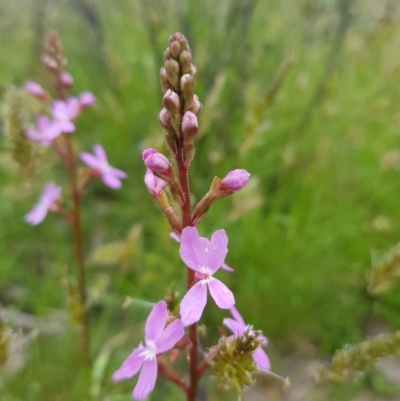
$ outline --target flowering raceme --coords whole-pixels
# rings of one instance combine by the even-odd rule
[[[55,202],[59,197],[61,193],[62,189],[58,186],[53,183],[48,183],[45,187],[42,192],[36,205],[24,216],[24,220],[28,223],[32,225],[36,225],[42,222],[48,213],[56,208]]]
[[[195,271],[198,280],[188,291],[182,300],[180,306],[180,311],[182,323],[186,326],[190,325],[196,322],[200,319],[207,301],[207,286],[211,295],[219,308],[224,309],[230,309],[235,303],[233,293],[220,281],[213,276],[223,263],[226,255],[228,251],[227,247],[228,239],[224,230],[217,230],[212,236],[210,242],[208,239],[200,237],[196,228],[192,227],[187,227],[183,229],[180,239],[180,256],[187,267]]]
[[[165,327],[168,317],[167,305],[164,301],[160,301],[154,306],[147,319],[145,327],[145,342],[139,344],[122,364],[112,377],[114,381],[118,381],[131,378],[141,370],[138,381],[133,391],[133,398],[137,400],[141,400],[147,397],[154,388],[158,371],[157,355],[164,353],[172,349],[175,345],[184,335],[184,327],[181,321],[177,319]]]
[[[227,318],[223,319],[223,324],[232,331],[235,336],[242,336],[246,330],[253,332],[252,326],[245,323],[242,317],[234,306],[230,310],[233,318]],[[269,359],[267,355],[263,349],[260,347],[253,352],[253,359],[258,368],[263,371],[269,371],[271,367]],[[259,335],[258,338],[262,342],[263,346],[267,345],[268,341],[266,337],[262,335]]]
[[[104,148],[98,144],[93,145],[93,154],[86,152],[82,152],[80,155],[81,160],[90,167],[98,174],[100,175],[104,184],[113,189],[119,189],[122,185],[121,180],[127,177],[126,173],[119,169],[113,167],[109,165],[107,157]]]

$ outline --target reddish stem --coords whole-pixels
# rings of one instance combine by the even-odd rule
[[[183,378],[174,370],[163,363],[163,358],[161,357],[157,357],[158,365],[158,373],[160,374],[170,381],[174,383],[186,394],[188,394],[188,387]]]
[[[197,375],[199,378],[202,377],[208,368],[209,367],[209,363],[208,363],[207,359],[203,359],[200,363],[197,370]]]

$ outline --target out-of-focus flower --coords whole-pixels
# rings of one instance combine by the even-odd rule
[[[70,133],[75,131],[75,125],[73,121],[77,116],[79,112],[80,106],[79,102],[77,98],[71,97],[65,101],[61,100],[55,100],[52,104],[51,108],[54,119],[59,126],[62,132],[66,133]]]
[[[161,193],[166,184],[166,182],[160,178],[154,175],[154,173],[149,169],[147,169],[144,180],[146,186],[149,192],[155,197]]]
[[[74,80],[72,76],[72,75],[67,72],[62,72],[59,76],[59,81],[63,86],[68,87],[72,86]]]
[[[225,190],[237,191],[244,187],[244,185],[248,182],[250,175],[246,170],[242,169],[236,169],[231,171],[220,181],[219,185],[220,189]]]
[[[242,317],[234,306],[230,310],[233,318],[227,318],[223,319],[223,324],[232,331],[235,336],[242,336],[247,330],[251,335],[254,331],[251,325],[246,325]],[[269,359],[267,355],[263,349],[260,347],[253,352],[253,359],[255,363],[259,369],[265,371],[269,371],[271,367]],[[259,335],[258,338],[264,346],[268,344],[268,341],[266,337],[262,335]]]
[[[36,120],[37,126],[37,130],[33,129],[27,129],[25,132],[27,137],[32,140],[39,142],[43,146],[49,146],[53,139],[57,138],[62,132],[60,126],[56,123],[50,120],[47,116],[43,115],[39,115]]]
[[[95,95],[92,93],[88,91],[84,91],[86,92],[82,92],[78,97],[79,103],[80,108],[83,109],[90,107],[95,103],[96,99]]]
[[[145,342],[139,344],[122,364],[120,368],[113,374],[112,379],[118,381],[131,378],[140,371],[139,379],[133,391],[133,398],[137,400],[141,400],[147,397],[154,388],[158,371],[158,365],[156,356],[172,349],[175,345],[184,335],[184,327],[181,321],[178,319],[169,324],[165,327],[167,321],[168,315],[167,305],[165,301],[160,301],[154,306],[147,319],[145,327]]]
[[[80,159],[99,174],[104,184],[113,189],[119,189],[122,185],[121,179],[127,178],[127,174],[123,171],[113,167],[109,165],[107,157],[103,147],[96,143],[93,147],[93,154],[86,152],[82,152],[80,155]]]
[[[180,306],[180,311],[182,322],[185,326],[191,325],[200,319],[207,301],[207,286],[212,297],[220,309],[230,309],[235,303],[234,295],[224,284],[213,276],[223,263],[228,251],[227,247],[228,239],[224,230],[217,230],[212,236],[210,240],[200,237],[196,228],[192,227],[187,227],[182,230],[180,241],[180,255],[184,263],[188,267],[196,272],[195,278],[199,280],[191,287],[182,300]]]
[[[36,225],[42,222],[48,213],[56,210],[57,206],[55,204],[61,193],[62,189],[58,186],[53,183],[48,183],[45,187],[40,196],[37,204],[24,216],[24,220],[28,223],[32,225]]]
[[[27,81],[26,83],[25,81],[24,87],[28,93],[29,93],[39,99],[42,100],[46,98],[46,93],[40,84],[37,83],[32,81]]]

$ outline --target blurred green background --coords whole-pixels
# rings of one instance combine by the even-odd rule
[[[143,183],[144,170],[140,151],[148,145],[164,151],[162,130],[156,119],[161,106],[158,72],[169,35],[179,30],[189,39],[198,73],[196,92],[205,107],[200,117],[201,129],[190,174],[194,202],[204,196],[214,175],[223,176],[233,168],[246,168],[253,176],[244,191],[214,204],[207,217],[199,226],[202,235],[209,236],[215,229],[224,228],[229,236],[228,264],[235,268],[235,274],[218,274],[235,293],[238,307],[244,317],[269,338],[273,370],[279,375],[281,359],[300,349],[311,349],[312,358],[328,361],[335,349],[367,337],[365,323],[371,311],[371,300],[365,292],[365,272],[371,267],[371,255],[390,249],[400,238],[400,51],[400,3],[396,0],[221,0],[186,1],[171,0],[0,0],[0,88],[3,98],[26,80],[35,80],[50,90],[48,78],[39,61],[43,38],[49,27],[57,30],[64,45],[68,68],[74,79],[73,94],[90,89],[97,97],[97,103],[80,118],[75,136],[77,149],[90,151],[93,142],[105,146],[111,164],[129,173],[120,191],[109,190],[100,181],[93,183],[83,201],[83,225],[90,292],[90,313],[93,356],[102,355],[105,361],[94,386],[97,399],[121,401],[129,399],[133,381],[114,385],[108,378],[143,335],[141,326],[150,309],[136,301],[122,309],[125,296],[154,303],[166,295],[166,288],[172,285],[182,294],[186,278],[175,244],[169,237],[169,227]],[[53,215],[35,228],[23,223],[22,218],[36,200],[44,181],[52,180],[63,185],[68,177],[53,153],[40,154],[40,166],[26,179],[12,160],[7,143],[7,129],[2,129],[0,161],[0,299],[9,326],[16,334],[14,366],[0,380],[4,401],[83,400],[85,381],[77,371],[76,337],[68,313],[67,280],[76,273],[68,225]],[[398,284],[373,311],[388,330],[400,329]],[[217,338],[216,326],[226,314],[210,302],[204,317],[204,347],[214,344]],[[108,243],[123,243],[134,226],[123,258],[116,262],[94,252]],[[154,399],[179,399],[170,386],[160,379]],[[102,346],[120,332],[125,333],[108,354]],[[6,128],[6,111],[1,116]]]

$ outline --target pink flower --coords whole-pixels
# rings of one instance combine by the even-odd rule
[[[167,305],[164,301],[160,301],[154,306],[147,319],[145,327],[145,342],[139,344],[122,364],[118,370],[113,373],[112,380],[117,381],[131,378],[141,370],[138,381],[133,391],[133,398],[136,400],[141,400],[147,397],[154,388],[157,376],[158,368],[156,355],[161,354],[173,348],[178,341],[184,336],[184,327],[181,321],[177,319],[165,327],[168,315]]]
[[[42,100],[45,99],[46,95],[46,93],[39,83],[37,83],[32,81],[28,81],[26,82],[25,82],[24,86],[27,92],[28,92],[35,97]]]
[[[232,191],[236,191],[241,189],[248,182],[250,175],[246,170],[242,169],[231,170],[221,181],[220,180],[219,187],[224,190],[228,189]]]
[[[47,116],[43,115],[39,115],[36,120],[37,126],[37,130],[31,129],[27,129],[25,133],[28,138],[35,141],[39,142],[43,146],[49,146],[53,140],[61,134],[61,130],[59,125],[53,121],[50,120]]]
[[[70,133],[75,131],[75,125],[73,121],[77,116],[80,108],[78,98],[70,97],[66,101],[60,100],[55,100],[52,104],[51,108],[53,117],[58,124],[62,132],[66,133]]]
[[[72,75],[67,72],[62,72],[59,76],[59,82],[64,86],[69,87],[73,85],[74,80],[72,76]]]
[[[180,241],[180,255],[182,260],[188,267],[196,272],[196,278],[199,279],[189,290],[185,295],[180,304],[180,311],[182,323],[187,326],[199,321],[207,301],[207,286],[211,295],[219,308],[224,309],[230,309],[235,303],[234,297],[231,291],[220,281],[212,276],[221,267],[228,251],[227,247],[228,239],[224,230],[217,230],[212,236],[210,242],[208,239],[200,237],[196,228],[192,227],[187,227],[182,230]]]
[[[146,186],[149,192],[155,197],[161,193],[166,184],[166,182],[160,178],[154,175],[154,173],[149,169],[147,169],[144,180]]]
[[[96,98],[93,93],[86,91],[80,94],[78,98],[79,102],[80,108],[83,109],[87,108],[91,106],[95,103],[96,99]]]
[[[235,336],[242,336],[246,330],[254,331],[251,325],[246,325],[243,319],[235,307],[231,307],[230,311],[234,319],[228,318],[223,319],[223,324],[232,331]],[[269,371],[271,367],[269,359],[267,355],[263,349],[260,347],[253,352],[253,360],[260,370]],[[262,342],[263,346],[267,345],[268,341],[266,337],[260,334],[258,338]]]
[[[229,272],[233,272],[235,270],[226,264],[222,263],[221,268],[222,269]],[[170,235],[171,238],[175,241],[179,243],[180,243],[180,239],[178,235],[174,232],[171,232]],[[203,240],[207,240],[206,238],[202,237],[200,238]]]
[[[56,208],[55,202],[59,197],[61,193],[62,189],[53,183],[48,183],[45,187],[41,194],[37,203],[24,217],[24,220],[28,223],[32,225],[36,225],[42,222],[48,213],[55,210]]]
[[[80,159],[86,164],[98,173],[101,177],[104,184],[113,189],[117,189],[122,186],[121,179],[127,178],[127,174],[123,171],[113,167],[109,165],[107,157],[103,147],[99,144],[93,145],[93,150],[94,154],[86,152],[82,152],[80,155]]]

